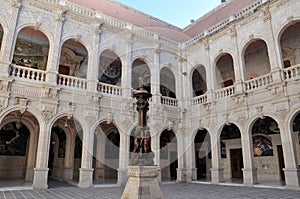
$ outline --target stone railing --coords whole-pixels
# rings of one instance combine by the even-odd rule
[[[300,77],[300,64],[287,68],[283,69],[283,79],[288,81],[289,80],[293,80]]]
[[[231,86],[229,86],[215,91],[215,99],[225,98],[226,97],[231,96],[235,94],[235,86],[233,85]]]
[[[272,83],[273,82],[272,75],[270,74],[266,74],[268,75],[261,76],[245,81],[245,91],[249,91],[259,88],[264,87]]]
[[[178,100],[177,99],[164,96],[161,96],[161,104],[171,106],[177,107],[178,105]]]
[[[36,81],[44,82],[46,78],[46,72],[41,70],[31,68],[17,65],[13,64],[10,65],[9,75],[15,77],[22,79],[26,79]]]
[[[205,95],[198,96],[193,98],[192,101],[192,105],[203,104],[207,102],[207,94],[203,94]]]
[[[67,1],[65,1],[65,5],[64,5],[67,10],[77,14],[91,18],[95,17],[95,11],[91,9],[77,5],[77,4]]]
[[[59,74],[58,77],[57,84],[60,85],[68,87],[78,88],[83,89],[87,89],[87,81],[86,79],[70,76]]]
[[[117,86],[103,83],[99,82],[101,83],[98,83],[97,88],[97,90],[101,93],[112,95],[122,96],[122,88],[118,86]]]

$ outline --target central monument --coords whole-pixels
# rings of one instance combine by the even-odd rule
[[[152,95],[146,90],[144,86],[141,86],[135,93],[134,91],[133,97],[137,99],[136,106],[137,104],[138,118],[138,126],[134,135],[134,148],[131,154],[130,160],[128,168],[128,174],[129,178],[124,191],[122,195],[121,199],[165,199],[161,191],[158,183],[156,178],[159,174],[159,170],[157,165],[154,165],[154,153],[151,149],[151,137],[149,129],[147,125],[147,112],[149,109],[149,105],[148,100]]]

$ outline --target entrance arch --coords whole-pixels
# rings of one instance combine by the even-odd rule
[[[95,157],[93,163],[95,169],[94,176],[94,183],[117,183],[118,175],[119,162],[120,148],[119,150],[120,144],[120,136],[118,128],[112,123],[102,122],[96,129],[94,156]]]
[[[255,164],[255,168],[257,168],[257,172],[258,182],[262,183],[266,181],[281,182],[282,186],[285,182],[285,178],[283,168],[285,168],[284,163],[284,159],[282,146],[280,134],[280,130],[277,123],[273,118],[267,116],[262,118],[257,119],[253,125],[251,131],[252,135],[253,151],[254,160]]]
[[[196,180],[202,180],[206,181],[210,179],[211,178],[210,171],[211,166],[212,168],[211,153],[211,141],[210,136],[207,130],[205,129],[201,129],[203,130],[198,130],[195,136],[194,140],[195,160],[195,164],[194,168],[198,169],[197,170]]]
[[[170,130],[164,130],[161,135],[160,138],[160,165],[162,170],[161,171],[161,177],[162,181],[172,181],[177,180],[178,157],[177,146],[177,140],[176,136],[174,132]]]
[[[14,111],[5,116],[1,122],[0,131],[0,181],[6,185],[19,185],[28,182],[32,183],[33,177],[33,171],[35,164],[36,160],[37,144],[39,128],[39,124],[37,118],[27,111],[24,112]]]
[[[233,123],[229,123],[229,124],[224,125],[220,135],[221,158],[221,159],[224,166],[224,178],[226,181],[239,182],[244,179],[243,178],[243,174],[242,170],[243,166],[243,156],[242,152],[241,135],[239,128],[234,124]]]

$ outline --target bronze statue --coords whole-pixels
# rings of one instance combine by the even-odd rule
[[[151,149],[151,137],[150,133],[149,128],[147,125],[147,111],[149,110],[149,106],[148,99],[153,95],[146,91],[144,86],[141,86],[133,95],[137,100],[136,106],[137,104],[138,118],[138,126],[134,135],[134,148],[131,155],[131,159],[130,161],[131,166],[141,165],[146,166],[152,165],[154,164],[153,160],[154,156],[154,154]]]

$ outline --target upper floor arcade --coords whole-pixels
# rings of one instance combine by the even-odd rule
[[[281,11],[271,10],[272,6],[278,6],[275,1],[261,8],[263,13],[268,12],[276,21],[275,25],[269,22],[270,19],[260,19],[261,12],[252,13],[252,24],[257,23],[257,30],[251,30],[251,34],[248,35],[241,23],[245,23],[247,19],[243,19],[214,35],[208,36],[208,40],[203,40],[199,45],[188,47],[183,50],[168,48],[157,41],[148,41],[129,32],[121,32],[110,27],[105,24],[87,25],[75,20],[71,13],[61,12],[56,16],[50,19],[54,22],[48,23],[42,16],[22,17],[34,8],[25,5],[21,7],[12,7],[15,23],[8,23],[7,18],[1,15],[0,19],[0,40],[1,76],[12,78],[16,84],[25,82],[31,84],[39,83],[52,85],[61,89],[100,93],[106,96],[117,96],[130,99],[132,90],[144,84],[154,96],[152,101],[157,104],[167,105],[171,107],[187,107],[191,105],[203,104],[243,93],[253,93],[268,86],[281,82],[292,81],[299,78],[300,62],[299,38],[300,28],[299,16],[295,16],[277,20],[278,16],[287,9],[291,9],[290,2],[283,6]],[[272,27],[261,26],[267,23]]]

